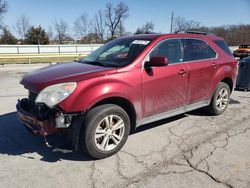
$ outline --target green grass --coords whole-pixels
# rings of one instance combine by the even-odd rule
[[[73,57],[46,57],[34,58],[36,57],[30,58],[30,60],[27,58],[18,58],[14,59],[16,58],[6,59],[8,58],[4,59],[0,59],[0,64],[24,64],[33,63],[31,64],[36,63],[43,63],[60,62],[66,62],[78,60],[84,57],[85,56],[80,56],[76,59],[75,56],[71,56]]]

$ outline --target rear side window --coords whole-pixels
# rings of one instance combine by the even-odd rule
[[[216,52],[205,42],[201,40],[195,39],[183,39],[184,58],[184,61],[191,61],[207,59],[211,59],[216,57]]]
[[[233,56],[233,55],[227,44],[226,44],[224,40],[215,40],[214,42],[225,52],[229,55],[232,56]]]

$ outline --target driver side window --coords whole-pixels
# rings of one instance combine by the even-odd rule
[[[164,57],[168,58],[169,64],[173,64],[175,63],[182,62],[183,60],[182,58],[181,43],[179,39],[171,39],[159,43],[154,49],[154,50],[150,52],[149,56],[147,57],[148,61],[151,57]]]

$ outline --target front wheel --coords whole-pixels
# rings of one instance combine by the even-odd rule
[[[98,159],[109,157],[119,151],[125,143],[128,137],[130,130],[130,120],[128,115],[125,110],[120,107],[116,105],[110,104],[105,104],[92,108],[86,115],[84,119],[84,123],[82,126],[82,130],[80,134],[80,147],[87,153],[91,156]]]
[[[230,96],[230,89],[228,85],[229,84],[223,83],[225,82],[220,82],[213,96],[209,106],[207,108],[208,112],[209,112],[213,115],[219,115],[223,113],[227,108],[229,104]]]

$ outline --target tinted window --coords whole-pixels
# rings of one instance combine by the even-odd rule
[[[154,57],[167,57],[170,64],[173,63],[181,62],[182,61],[181,44],[180,40],[176,39],[170,39],[172,40],[167,40],[160,43],[159,43],[149,55],[149,58]]]
[[[233,56],[233,55],[227,44],[226,45],[225,41],[221,40],[215,40],[214,42],[225,52],[229,55],[232,56]]]
[[[183,39],[184,58],[184,61],[192,61],[206,59],[215,58],[216,56],[216,52],[205,42],[201,40],[195,39]]]

